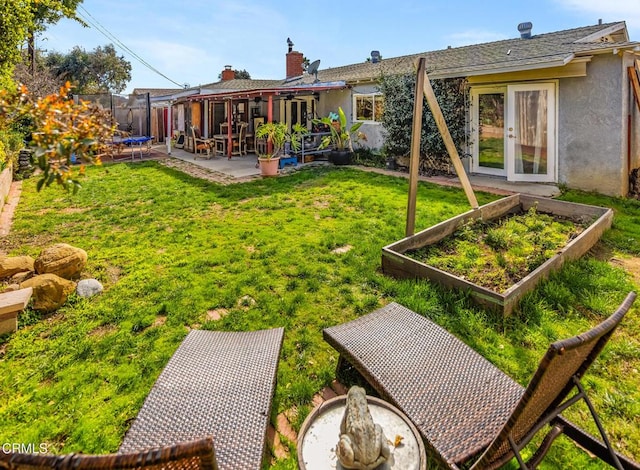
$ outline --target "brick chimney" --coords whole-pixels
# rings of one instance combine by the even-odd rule
[[[296,77],[302,75],[304,71],[303,62],[303,54],[299,52],[292,50],[294,45],[290,38],[287,38],[288,52],[286,56],[286,78]]]
[[[303,54],[299,52],[295,51],[287,52],[286,59],[286,78],[296,77],[302,75],[304,71],[303,62]]]
[[[225,67],[223,71],[222,72],[221,77],[222,81],[232,80],[235,79],[235,72],[231,67],[231,65],[225,65]]]

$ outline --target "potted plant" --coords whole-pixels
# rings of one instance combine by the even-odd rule
[[[273,176],[277,175],[281,153],[285,150],[287,154],[289,151],[298,152],[302,144],[302,138],[308,131],[305,127],[300,124],[293,125],[293,132],[289,133],[287,127],[284,123],[272,122],[260,125],[256,131],[256,138],[265,138],[267,142],[266,153],[258,153],[258,158],[262,176]]]
[[[259,126],[255,132],[256,137],[266,139],[267,144],[265,148],[265,153],[258,153],[258,159],[262,176],[275,176],[278,172],[280,154],[285,144],[290,138],[288,133],[286,124],[275,122],[269,122]]]
[[[353,123],[350,127],[347,127],[347,120],[344,112],[340,106],[337,113],[330,113],[330,115],[314,121],[314,122],[327,125],[331,133],[323,138],[319,149],[326,148],[331,145],[333,149],[329,156],[329,160],[338,165],[343,165],[350,164],[353,152],[353,142],[362,136],[358,131],[362,124],[362,122]]]

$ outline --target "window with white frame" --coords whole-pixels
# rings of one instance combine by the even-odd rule
[[[384,101],[382,93],[370,93],[368,94],[355,94],[354,99],[355,121],[370,122],[380,122],[382,119],[382,115],[384,107]]]

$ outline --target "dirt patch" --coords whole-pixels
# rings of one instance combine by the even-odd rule
[[[89,336],[94,337],[102,338],[118,330],[116,326],[111,324],[107,324],[96,328],[89,333]]]
[[[157,327],[162,326],[166,323],[167,319],[167,317],[165,316],[158,316],[154,322],[153,321],[152,327]]]
[[[350,245],[344,245],[346,246],[338,247],[331,251],[331,253],[336,254],[343,254],[348,252],[354,247]]]
[[[626,271],[631,274],[633,280],[636,285],[640,286],[640,258],[636,257],[624,258],[612,257],[609,261],[612,265],[622,267]]]
[[[108,279],[110,284],[116,284],[119,279],[120,279],[122,272],[122,271],[119,267],[115,266],[108,266],[106,270],[107,279]]]
[[[89,209],[88,207],[84,208],[76,207],[69,207],[67,208],[63,208],[60,212],[64,214],[70,214],[83,213],[88,211]]]
[[[207,320],[212,321],[217,321],[228,314],[228,310],[221,308],[219,309],[209,310],[207,313]]]
[[[635,284],[640,286],[640,257],[628,256],[621,257],[614,254],[612,250],[601,243],[597,243],[589,252],[590,255],[599,260],[608,262],[612,265],[623,269],[631,275]]]

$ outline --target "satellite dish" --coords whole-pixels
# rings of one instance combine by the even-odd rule
[[[317,76],[320,63],[320,59],[313,61],[307,68],[307,73],[309,74],[313,74],[315,75],[315,79],[316,83],[318,80]]]

